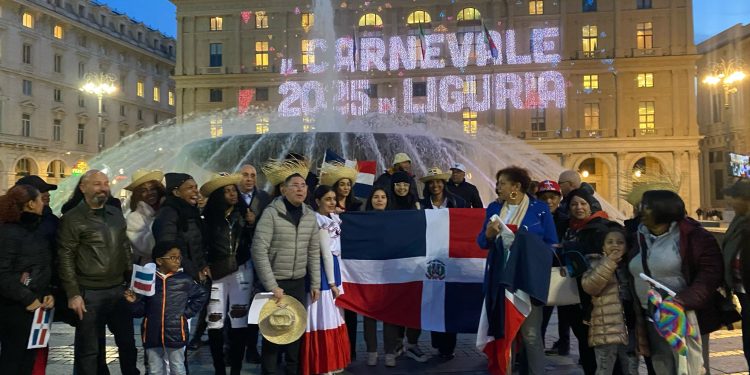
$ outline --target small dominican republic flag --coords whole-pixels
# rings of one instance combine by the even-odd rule
[[[484,31],[484,36],[490,50],[491,55],[494,59],[498,59],[499,53],[497,47],[489,32],[489,31],[486,26],[483,25]]]
[[[348,212],[342,216],[342,277],[345,293],[336,300],[339,306],[382,321],[398,325],[440,332],[477,333],[483,298],[482,288],[486,251],[480,249],[475,241],[477,233],[481,231],[485,213],[483,209],[430,209],[420,211]]]
[[[422,27],[422,23],[419,23],[419,37],[421,50],[422,58],[423,59],[425,58],[426,50],[426,40],[425,42],[426,37],[425,33]]]
[[[27,349],[43,348],[48,346],[50,334],[50,327],[53,319],[54,309],[46,309],[40,307],[35,311],[30,333]]]
[[[369,197],[374,183],[377,164],[375,161],[367,161],[347,160],[342,157],[332,150],[328,149],[327,148],[324,159],[323,164],[335,162],[341,163],[347,166],[358,169],[359,173],[353,187],[354,196],[365,199]]]
[[[153,263],[149,263],[143,266],[140,266],[136,264],[133,265],[133,272],[131,280],[131,289],[136,293],[146,296],[153,296],[155,292],[155,288],[154,284],[155,280],[156,265]]]

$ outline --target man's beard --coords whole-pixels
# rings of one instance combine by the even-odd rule
[[[97,205],[104,205],[106,202],[108,198],[108,195],[106,194],[96,194],[92,199],[92,203],[96,204]]]

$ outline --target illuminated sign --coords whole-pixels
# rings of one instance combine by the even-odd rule
[[[78,176],[82,175],[88,171],[89,169],[89,165],[83,160],[78,160],[75,165],[74,168],[72,168],[71,172],[73,176]]]
[[[463,71],[472,58],[478,67],[507,65],[556,64],[561,60],[560,55],[554,52],[559,38],[559,27],[532,29],[531,36],[531,54],[522,54],[517,51],[516,34],[514,30],[458,33],[438,33],[408,37],[394,36],[387,39],[379,37],[361,37],[357,46],[355,38],[345,37],[336,39],[334,67],[322,59],[315,63],[306,65],[306,72],[313,76],[319,75],[331,69],[341,72],[395,72],[439,69],[453,67]],[[403,91],[400,99],[395,97],[371,98],[368,94],[371,82],[367,79],[339,80],[333,82],[333,107],[343,115],[361,116],[370,113],[395,113],[400,109],[405,113],[458,112],[465,108],[475,112],[507,109],[508,103],[517,109],[534,107],[543,108],[562,108],[566,107],[565,80],[561,73],[554,70],[533,71],[535,72],[429,76],[424,79],[425,93],[414,93],[415,78],[403,79]],[[280,115],[288,117],[309,116],[328,108],[325,84],[318,80],[286,81],[279,86],[279,93],[283,98],[278,107]],[[329,47],[325,39],[311,39],[308,43],[308,53],[314,55],[316,51],[327,52]],[[282,59],[281,74],[286,76],[298,74],[292,59]],[[448,46],[448,61],[441,57],[441,46]],[[465,84],[481,89],[465,90]]]

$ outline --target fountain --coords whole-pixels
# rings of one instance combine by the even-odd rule
[[[447,170],[450,164],[456,162],[466,165],[469,173],[466,177],[477,186],[484,201],[488,203],[494,199],[495,171],[506,166],[516,165],[529,169],[534,180],[555,179],[563,169],[559,164],[519,139],[488,127],[481,127],[475,135],[464,134],[462,123],[445,119],[435,115],[424,115],[417,123],[411,114],[372,114],[356,117],[344,117],[328,105],[328,109],[314,116],[307,130],[299,117],[283,117],[266,109],[252,108],[240,112],[236,109],[194,117],[182,123],[171,119],[134,133],[89,161],[89,167],[104,170],[111,179],[112,194],[118,197],[134,171],[141,168],[191,173],[201,185],[211,173],[222,171],[234,172],[247,163],[259,166],[269,158],[281,158],[289,152],[301,153],[310,158],[312,166],[320,166],[326,149],[330,148],[347,159],[376,160],[379,174],[389,167],[393,156],[399,152],[407,152],[413,158],[413,172],[418,176],[424,175],[427,169],[434,166]],[[333,10],[329,0],[314,1],[315,25],[323,30],[314,30],[318,36],[333,41]],[[52,198],[53,208],[56,213],[76,186],[78,177],[71,177],[62,182]],[[213,138],[208,125],[220,118],[222,136]],[[337,73],[329,68],[324,74],[324,82],[335,82]],[[263,128],[259,135],[255,125],[262,122],[268,124],[267,132]],[[605,203],[605,207],[612,216],[619,217],[618,211]],[[263,176],[259,176],[259,186],[266,184]],[[330,54],[322,59],[334,59]],[[325,102],[332,103],[332,98],[328,97]]]

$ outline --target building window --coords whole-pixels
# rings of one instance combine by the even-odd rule
[[[307,30],[313,26],[314,24],[314,14],[309,12],[306,12],[301,14],[301,25],[303,29]]]
[[[600,116],[599,103],[584,103],[584,126],[586,130],[598,130],[600,122]]]
[[[137,114],[137,119],[141,121],[143,120],[143,113],[142,109],[138,109]]]
[[[119,33],[121,34],[125,34],[125,26],[124,24],[120,24],[119,27]]]
[[[640,101],[639,104],[639,108],[638,112],[639,116],[639,127],[641,135],[648,134],[655,134],[655,101]]]
[[[416,97],[423,97],[427,96],[426,89],[426,83],[424,82],[414,82],[413,85],[413,96]]]
[[[101,127],[100,129],[98,142],[98,146],[100,150],[105,148],[106,146],[106,127]]]
[[[458,22],[465,21],[470,21],[481,20],[481,15],[479,11],[475,8],[464,8],[459,12],[457,16],[457,20]]]
[[[120,116],[126,116],[126,106],[124,105],[120,105]]]
[[[211,138],[215,138],[223,136],[223,121],[221,117],[217,116],[213,116],[209,119],[210,133]]]
[[[544,1],[542,0],[529,0],[529,14],[532,15],[540,15],[544,14]]]
[[[153,123],[158,123],[159,121],[158,113],[156,112],[154,112],[153,115]]]
[[[713,171],[714,177],[713,185],[714,189],[714,195],[716,200],[724,200],[724,187],[725,171],[722,169],[718,169]]]
[[[599,84],[598,75],[594,74],[595,75],[584,75],[583,78],[583,86],[584,90],[595,90],[599,88]]]
[[[31,118],[30,114],[22,114],[22,130],[21,135],[25,137],[30,137],[31,135]]]
[[[85,98],[81,95],[79,95],[78,98],[78,106],[81,108],[85,108]]]
[[[716,123],[721,122],[721,116],[722,112],[721,107],[722,109],[721,102],[721,96],[717,94],[713,94],[715,95],[711,95],[712,117],[713,122]]]
[[[259,134],[265,134],[269,132],[269,128],[270,120],[268,115],[260,115],[256,124],[256,133]]]
[[[81,62],[79,62],[78,67],[78,76],[79,78],[83,78],[85,74],[86,70],[86,68],[85,63]]]
[[[531,117],[531,127],[532,133],[541,132],[546,132],[546,110],[543,108],[537,108],[532,108]],[[541,136],[541,134],[536,134],[533,136]]]
[[[364,15],[360,18],[358,23],[359,27],[368,27],[366,26],[375,27],[382,27],[383,25],[382,18],[378,15],[374,13],[369,13]]]
[[[54,72],[59,73],[61,73],[62,67],[61,68],[62,62],[62,55],[56,54],[54,56],[53,62],[54,68]]]
[[[474,80],[465,80],[463,84],[463,93],[466,94],[476,94],[476,81]]]
[[[34,28],[34,18],[30,13],[24,12],[22,16],[22,25],[25,27],[30,28]]]
[[[366,95],[367,94],[369,98],[377,98],[378,96],[378,85],[376,84],[369,84],[368,88],[366,89],[365,90]]]
[[[16,165],[15,172],[16,170],[16,176],[27,176],[31,175],[32,171],[32,165],[33,161],[27,158],[23,158],[18,161]],[[36,171],[33,172],[36,173]]]
[[[431,23],[431,17],[428,12],[421,10],[417,10],[408,15],[407,20],[407,24],[411,25],[426,24]]]
[[[269,62],[269,42],[263,41],[255,41],[255,62],[256,68],[264,69],[268,68]]]
[[[637,9],[651,9],[652,7],[652,0],[636,0],[637,5]]]
[[[61,89],[59,89],[55,88],[54,90],[53,88],[53,98],[55,102],[62,102],[62,93]]]
[[[309,132],[315,130],[315,126],[314,125],[315,121],[313,117],[307,116],[303,116],[302,120],[303,128],[303,132]]]
[[[210,20],[210,31],[222,31],[223,29],[223,17],[211,17]]]
[[[78,13],[79,17],[84,17],[85,15],[85,6],[83,5],[79,5],[78,8]]]
[[[137,96],[143,98],[145,95],[144,82],[142,81],[138,81],[137,84],[137,88],[136,92]]]
[[[58,25],[55,25],[53,29],[53,34],[54,38],[59,39],[63,39],[63,30],[62,26]]]
[[[160,89],[158,86],[154,86],[153,89],[153,101],[155,102],[159,102],[161,101],[160,94]]]
[[[585,12],[593,12],[597,11],[597,1],[595,0],[582,0],[582,11]]]
[[[32,94],[32,82],[28,80],[23,80],[22,85],[22,90],[23,94],[27,96],[31,96]]]
[[[266,87],[262,87],[260,88],[256,88],[256,93],[255,97],[256,97],[255,101],[268,101],[269,99],[269,89]]]
[[[32,62],[32,46],[29,44],[23,44],[22,49],[22,59],[23,63],[27,64],[31,64]]]
[[[649,49],[653,48],[653,33],[652,22],[646,22],[642,23],[637,23],[637,49]]]
[[[52,135],[53,141],[57,142],[61,141],[61,131],[62,125],[61,120],[57,119],[53,120],[53,129]]]
[[[582,46],[585,57],[594,57],[598,44],[598,29],[596,25],[585,25],[582,29]]]
[[[221,89],[210,89],[209,94],[209,101],[212,102],[222,102],[223,100],[223,90]]]
[[[653,74],[654,73],[639,73],[637,76],[637,83],[639,88],[649,88],[654,87]]]
[[[302,40],[301,43],[302,63],[304,67],[306,67],[311,64],[315,64],[315,56],[313,47],[315,46],[310,43],[310,40]]]
[[[222,43],[210,43],[210,67],[218,67],[222,66],[222,55],[223,57],[222,48],[223,47]]]
[[[85,124],[83,124],[79,123],[77,129],[77,144],[79,145],[83,145],[85,140]]]
[[[175,100],[174,91],[170,90],[169,92],[168,90],[168,105],[170,106],[174,106],[175,104]]]
[[[265,11],[257,11],[255,14],[255,23],[256,29],[265,29],[269,28],[268,17]]]
[[[463,132],[472,136],[476,136],[477,132],[477,111],[472,111],[467,108],[463,110],[462,116],[463,124]]]
[[[65,164],[60,160],[54,160],[48,165],[47,172],[47,177],[58,178],[65,178]]]

